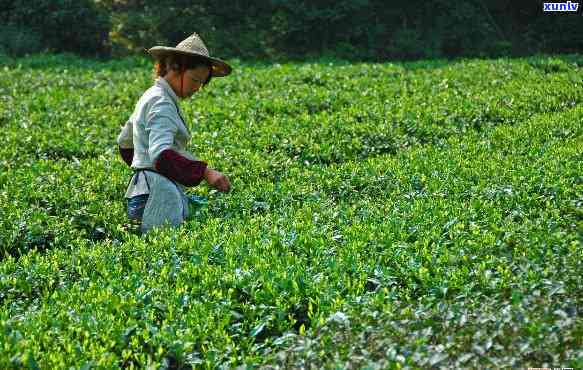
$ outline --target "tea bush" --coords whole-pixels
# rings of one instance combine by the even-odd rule
[[[213,83],[182,106],[194,132],[190,150],[230,176],[234,191],[221,195],[201,185],[191,191],[209,197],[209,204],[177,230],[158,230],[141,238],[125,228],[124,192],[131,172],[116,152],[115,139],[141,93],[152,84],[150,63],[139,59],[95,63],[70,56],[42,56],[5,62],[0,83],[0,126],[3,132],[0,148],[0,364],[2,368],[232,368],[236,367],[379,368],[424,367],[579,367],[583,366],[581,309],[583,162],[582,56],[572,55],[515,59],[435,61],[395,64],[300,63],[267,65],[235,63],[234,75]]]

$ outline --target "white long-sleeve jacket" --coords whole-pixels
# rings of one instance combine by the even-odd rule
[[[178,104],[178,97],[164,78],[158,78],[152,86],[139,99],[132,114],[123,127],[117,139],[118,146],[125,149],[133,148],[134,152],[131,167],[135,169],[154,169],[154,164],[159,155],[166,149],[171,149],[183,156],[193,161],[198,160],[195,156],[186,150],[187,145],[191,138],[190,133]],[[145,177],[141,174],[136,182],[131,180],[126,193],[126,198],[149,193]]]

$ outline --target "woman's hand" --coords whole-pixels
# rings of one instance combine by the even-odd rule
[[[222,192],[228,192],[230,189],[230,185],[229,181],[225,175],[218,171],[208,168],[204,171],[204,177],[208,184],[212,187]]]

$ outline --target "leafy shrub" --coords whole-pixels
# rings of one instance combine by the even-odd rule
[[[20,39],[25,45],[12,45],[11,49],[17,52],[36,46],[41,50],[62,51],[72,52],[84,55],[94,55],[107,52],[108,42],[108,35],[110,27],[109,16],[91,0],[41,0],[32,2],[23,0],[0,0],[0,21],[5,25],[20,32],[24,32],[25,37]]]
[[[40,35],[29,29],[12,26],[0,26],[0,52],[13,56],[22,56],[25,54],[31,54],[43,51],[43,47]]]
[[[398,58],[409,59],[415,59],[426,56],[425,46],[422,42],[420,32],[413,29],[400,29],[392,37],[391,43],[388,48],[388,54]]]
[[[174,45],[195,31],[201,34],[216,55],[248,59],[279,59],[321,56],[346,58],[352,60],[396,58],[412,59],[425,57],[500,56],[541,52],[575,52],[582,49],[583,23],[576,17],[565,15],[550,15],[541,11],[542,3],[524,0],[510,2],[501,0],[472,0],[461,2],[438,0],[412,0],[405,3],[389,3],[379,0],[320,0],[316,1],[294,0],[261,0],[253,2],[235,1],[228,6],[207,0],[192,2],[164,0],[98,0],[43,0],[35,2],[0,0],[0,21],[6,26],[15,27],[29,38],[39,37],[42,49],[90,54],[111,52],[115,55],[142,54],[145,48],[158,44]],[[22,46],[11,46],[18,53]]]
[[[569,51],[579,50],[581,46],[576,36],[583,32],[583,27],[576,17],[548,17],[540,11],[542,4],[523,0],[514,2],[473,0],[462,2],[438,0],[426,1],[414,0],[406,3],[392,4],[377,0],[310,1],[296,0],[263,0],[245,4],[239,1],[223,7],[206,0],[190,4],[182,3],[178,5],[170,1],[150,1],[104,0],[99,2],[109,13],[112,20],[112,42],[121,53],[125,47],[137,51],[158,43],[175,44],[194,31],[201,33],[215,53],[229,57],[254,58],[283,58],[321,55],[355,59],[410,58],[428,57],[490,55],[498,56],[542,50],[551,52],[554,47]],[[561,32],[551,32],[558,27]]]

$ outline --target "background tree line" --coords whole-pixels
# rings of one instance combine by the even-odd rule
[[[519,55],[541,52],[580,52],[583,48],[583,19],[581,10],[576,14],[551,14],[542,12],[542,1],[536,0],[413,0],[394,2],[379,0],[234,0],[227,1],[145,0],[0,0],[0,52],[15,56],[42,51],[74,53],[91,56],[112,56],[132,54],[157,44],[174,45],[195,30],[207,41],[212,53],[226,57],[253,58],[299,58],[322,55],[349,59],[380,60],[390,58],[407,59],[441,57]]]

